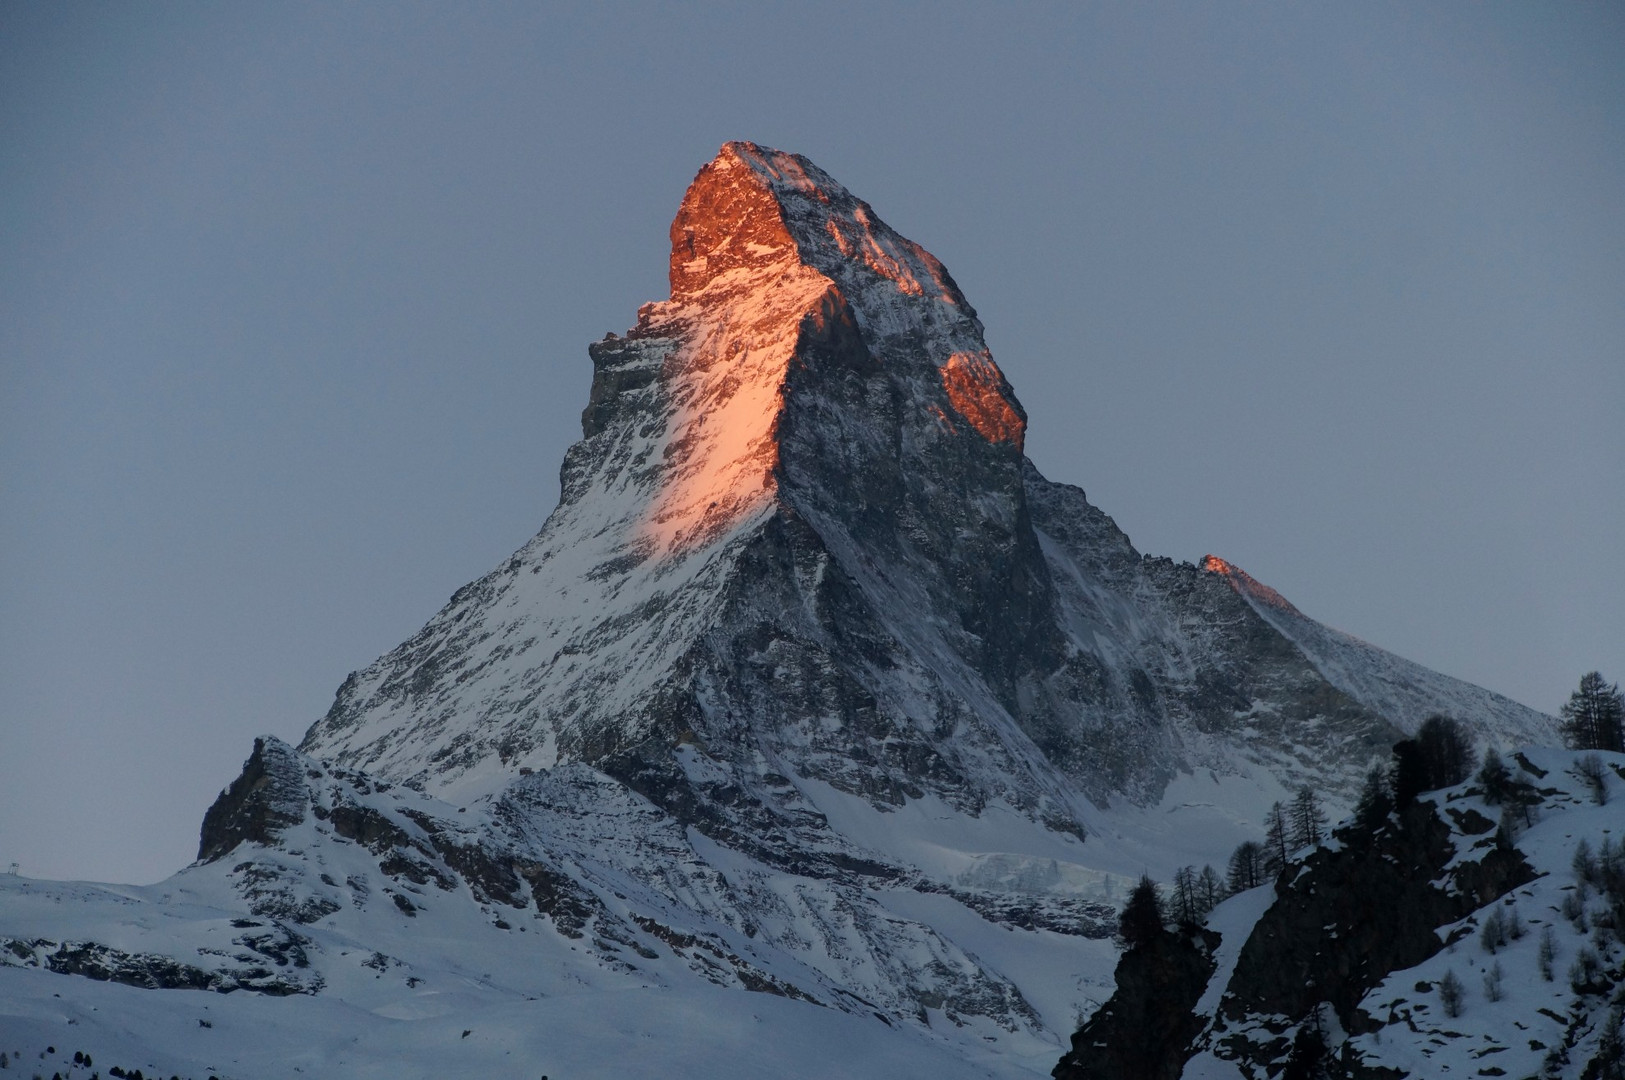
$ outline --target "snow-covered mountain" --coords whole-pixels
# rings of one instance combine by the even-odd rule
[[[345,682],[330,713],[304,737],[305,752],[458,799],[500,788],[518,769],[584,761],[621,779],[663,806],[716,807],[705,782],[679,766],[675,747],[693,746],[724,775],[728,807],[749,803],[771,817],[796,806],[776,777],[815,777],[886,806],[929,792],[968,809],[999,799],[1065,829],[1085,825],[1092,805],[1157,802],[1171,778],[1196,766],[1231,774],[1259,763],[1286,782],[1311,776],[1338,791],[1429,710],[1459,712],[1498,742],[1538,741],[1551,735],[1549,718],[1324,630],[1215,558],[1204,569],[1143,557],[1079,489],[1046,481],[1022,455],[1025,413],[986,348],[977,316],[942,265],[803,157],[732,142],[695,179],[672,226],[671,300],[644,306],[631,333],[592,345],[595,373],[581,439],[566,456],[560,504],[539,535],[497,570],[465,588],[415,637]]]
[[[1080,489],[1047,481],[1022,454],[1026,414],[985,346],[978,317],[943,266],[803,157],[733,142],[696,176],[672,225],[671,299],[643,306],[632,331],[591,345],[594,374],[580,440],[565,457],[560,503],[540,533],[495,571],[463,588],[416,636],[349,679],[297,750],[266,738],[205,820],[198,863],[151,889],[5,882],[0,907],[0,1020],[35,1006],[40,986],[75,997],[97,978],[95,1011],[136,1018],[160,998],[229,991],[239,1021],[296,1030],[307,999],[342,1001],[362,1047],[383,1046],[399,1021],[447,1017],[434,1032],[477,1026],[465,1015],[574,1016],[571,995],[647,1005],[592,1007],[602,1030],[645,1031],[703,998],[749,1014],[764,992],[785,1048],[806,1043],[789,1030],[842,1031],[855,1059],[883,1042],[1008,1076],[1049,1069],[1078,1018],[1109,993],[1115,908],[1132,876],[1214,860],[1257,831],[1264,807],[1305,782],[1345,805],[1366,768],[1433,711],[1450,713],[1496,745],[1553,742],[1552,719],[1323,627],[1229,564],[1210,556],[1201,567],[1141,555]],[[689,1050],[708,1061],[741,1061],[748,1029]],[[201,1071],[209,1062],[160,1039],[141,1051]],[[630,1058],[600,1047],[601,1075],[623,1075]],[[277,1072],[239,1047],[237,1075]]]

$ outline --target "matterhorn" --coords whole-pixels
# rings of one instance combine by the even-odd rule
[[[978,316],[945,267],[803,156],[733,141],[698,172],[671,225],[670,299],[643,305],[629,331],[595,342],[581,438],[565,456],[558,504],[539,534],[448,602],[414,637],[349,678],[297,747],[266,736],[204,819],[198,862],[150,888],[9,880],[0,897],[0,1047],[84,1049],[99,1061],[162,1076],[537,1075],[1023,1076],[1047,1074],[1081,1020],[1111,994],[1117,909],[1136,878],[1224,860],[1238,842],[1261,834],[1265,810],[1308,784],[1334,817],[1352,807],[1365,774],[1433,713],[1458,718],[1484,747],[1555,743],[1553,719],[1323,626],[1222,557],[1194,564],[1141,554],[1081,489],[1046,479],[1024,455],[1027,414],[986,345]]]

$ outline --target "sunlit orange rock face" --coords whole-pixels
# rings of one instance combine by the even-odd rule
[[[670,299],[642,309],[635,337],[669,337],[681,343],[667,360],[661,377],[671,400],[660,485],[642,520],[638,535],[654,554],[675,553],[716,539],[774,504],[780,460],[778,436],[792,363],[806,362],[807,335],[827,334],[833,324],[843,324],[872,340],[917,326],[921,313],[943,308],[942,320],[964,323],[975,318],[939,261],[877,220],[870,209],[799,158],[747,143],[730,143],[697,174],[671,226]],[[945,406],[965,422],[965,435],[1021,451],[1025,423],[996,364],[978,340],[935,357],[942,405],[926,404],[920,410],[942,416]]]
[[[728,274],[750,275],[784,261],[786,269],[800,262],[794,242],[782,222],[777,201],[769,191],[754,180],[753,172],[725,150],[717,159],[705,166],[691,185],[671,226],[670,284],[674,301],[699,294]]]
[[[664,377],[673,407],[668,422],[664,467],[659,490],[641,524],[641,537],[659,552],[679,551],[714,538],[771,503],[778,456],[776,433],[788,365],[795,352],[801,319],[826,307],[832,286],[826,278],[802,264],[772,196],[742,161],[725,150],[693,182],[673,223],[670,271],[672,299],[642,309],[638,333],[677,336],[683,344],[668,360]]]
[[[943,386],[955,410],[987,441],[997,443],[1012,443],[1019,451],[1024,443],[1025,422],[1012,405],[1007,393],[1002,375],[985,351],[979,354],[952,353],[941,369]]]

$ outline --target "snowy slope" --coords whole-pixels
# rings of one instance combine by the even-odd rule
[[[1104,995],[1100,973],[1113,950],[1105,934],[1117,888],[1110,876],[1055,873],[1026,883],[987,869],[980,845],[1029,851],[1028,859],[1056,869],[1079,843],[1046,833],[1018,815],[991,815],[955,846],[953,820],[938,820],[946,841],[915,850],[917,866],[884,849],[884,825],[858,820],[869,804],[827,790],[815,793],[850,816],[851,839],[798,873],[767,866],[684,827],[609,778],[579,764],[517,778],[500,793],[462,808],[309,758],[274,740],[261,740],[242,777],[216,802],[204,824],[201,861],[154,887],[131,887],[0,879],[0,995],[12,994],[0,1023],[54,1031],[53,1044],[100,1029],[79,1016],[76,1033],[38,1026],[41,1009],[65,1024],[58,995],[123,1017],[167,1012],[219,1016],[218,999],[262,1001],[226,1013],[295,1044],[301,1026],[334,1001],[360,1046],[389,1041],[400,1020],[441,1020],[439,1030],[486,1025],[493,1014],[504,1032],[528,1016],[573,1017],[608,1001],[610,1015],[553,1043],[558,1060],[620,1060],[621,1049],[592,1043],[607,1023],[654,1032],[695,1014],[697,998],[735,1018],[763,1014],[800,1031],[776,1049],[753,1047],[744,1059],[765,1060],[823,1031],[840,1032],[881,1057],[952,1055],[1008,1076],[1048,1068],[1081,998]],[[225,1065],[192,1057],[194,1040],[127,1044],[105,1038],[76,1047],[100,1056],[115,1048],[179,1051],[192,1069]],[[689,1036],[692,1054],[721,1059],[741,1049],[726,1042],[752,1029]],[[236,1048],[236,1075],[274,1075],[275,1050]],[[531,1008],[528,1003],[581,995],[586,1001]],[[493,1048],[531,1045],[503,1035]]]

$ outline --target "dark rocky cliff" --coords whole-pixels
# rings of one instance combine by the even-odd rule
[[[1177,1080],[1189,1055],[1187,1048],[1202,1030],[1203,1022],[1194,1010],[1215,969],[1212,953],[1220,936],[1197,928],[1168,931],[1123,953],[1115,973],[1117,992],[1072,1037],[1072,1049],[1052,1071],[1057,1080]]]

